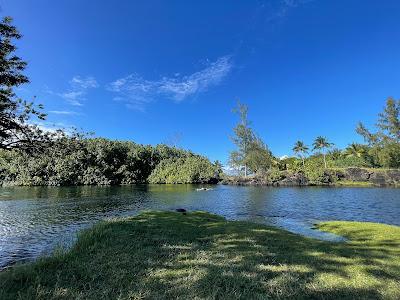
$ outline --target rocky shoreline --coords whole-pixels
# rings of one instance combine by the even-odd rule
[[[225,185],[268,186],[343,186],[347,185],[352,186],[393,186],[400,187],[400,169],[377,169],[355,168],[347,168],[345,169],[328,169],[323,171],[323,175],[319,182],[314,182],[302,172],[281,171],[278,175],[271,176],[267,173],[262,176],[249,176],[245,178],[237,176],[230,176],[223,179],[220,183]]]

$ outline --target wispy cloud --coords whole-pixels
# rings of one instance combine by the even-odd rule
[[[48,93],[59,96],[65,100],[70,104],[74,106],[83,106],[83,101],[86,100],[86,96],[89,89],[97,88],[99,85],[95,79],[95,78],[91,76],[83,77],[78,76],[74,76],[69,82],[70,87],[67,91],[63,92],[54,92],[50,90],[47,90]]]
[[[81,113],[73,111],[64,111],[52,110],[54,111],[49,111],[50,114],[65,115],[81,115]]]
[[[276,17],[281,18],[281,17],[285,17],[289,11],[290,10],[299,7],[299,6],[307,3],[312,1],[314,0],[282,0],[281,3],[281,4],[276,14]]]
[[[85,78],[81,78],[80,76],[74,76],[70,82],[71,86],[78,89],[83,89],[96,88],[100,86],[98,84],[94,77],[89,76]]]
[[[313,1],[315,0],[281,0],[279,5],[275,12],[271,17],[271,19],[277,19],[286,17],[289,11],[293,9],[309,2]]]
[[[109,84],[107,89],[118,94],[113,100],[126,102],[127,106],[134,109],[143,110],[145,104],[155,100],[157,96],[164,96],[179,103],[189,97],[205,91],[211,87],[220,84],[223,79],[229,74],[233,66],[232,60],[230,56],[223,56],[212,62],[208,62],[203,69],[192,74],[183,76],[176,72],[173,77],[163,77],[157,80],[147,80],[136,74],[131,74],[123,78],[121,78]]]
[[[84,92],[80,91],[72,91],[68,92],[60,93],[56,94],[58,95],[65,100],[70,104],[74,106],[83,106],[82,101],[86,99],[85,97],[84,99]]]
[[[294,9],[315,0],[279,0],[277,1],[262,1],[260,4],[260,10],[256,12],[255,18],[253,24],[258,23],[256,19],[260,18],[263,21],[270,22],[281,21],[287,16],[290,11]]]

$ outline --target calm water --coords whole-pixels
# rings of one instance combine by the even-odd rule
[[[80,229],[85,228],[100,220],[117,216],[131,215],[146,209],[173,209],[181,207],[191,210],[204,210],[222,215],[230,219],[250,220],[275,225],[297,233],[323,239],[334,240],[338,238],[312,229],[312,225],[321,220],[346,220],[369,221],[400,225],[400,189],[382,188],[318,188],[314,187],[302,188],[248,187],[224,186],[213,186],[211,191],[195,191],[198,186],[188,185],[146,185],[138,186],[104,187],[24,187],[0,188],[0,268],[20,261],[29,260],[50,252],[58,245],[69,245],[76,238],[76,234]]]

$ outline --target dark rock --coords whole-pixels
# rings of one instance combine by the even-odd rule
[[[176,209],[176,212],[186,213],[186,209],[181,208],[177,208],[179,209]]]
[[[345,172],[341,171],[342,170],[339,170],[335,171],[337,179],[338,180],[342,180],[346,178],[346,176]]]
[[[386,173],[387,179],[389,184],[391,184],[395,185],[395,184],[399,185],[400,183],[400,170],[388,170]]]
[[[303,173],[297,173],[289,175],[286,178],[278,182],[278,185],[283,186],[304,186],[308,185],[308,180]]]
[[[388,179],[385,173],[381,172],[376,172],[372,173],[369,180],[374,184],[383,186],[389,184],[388,181]]]
[[[369,180],[372,173],[365,169],[357,168],[349,168],[347,169],[346,170],[345,179],[353,181],[367,181]]]
[[[206,183],[211,184],[216,184],[220,182],[220,179],[216,177],[214,178],[208,179],[210,180]]]

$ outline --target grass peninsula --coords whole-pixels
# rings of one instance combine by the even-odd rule
[[[280,299],[284,298],[299,299],[313,298],[326,299],[400,299],[400,227],[374,223],[333,221],[316,224],[318,229],[345,236],[348,242],[340,243],[327,242],[304,237],[273,227],[245,222],[228,221],[222,217],[203,212],[190,212],[185,215],[177,212],[147,211],[137,216],[102,222],[81,233],[72,250],[55,252],[51,257],[43,258],[35,262],[17,266],[0,273],[0,299],[7,299],[177,299]]]

